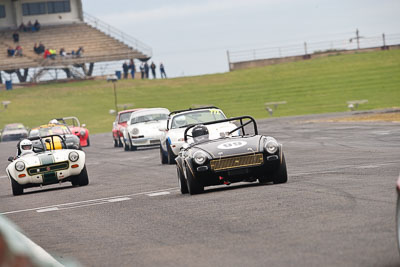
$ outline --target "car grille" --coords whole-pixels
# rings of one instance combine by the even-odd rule
[[[34,175],[57,171],[64,170],[69,168],[69,163],[67,162],[59,162],[61,163],[57,163],[43,166],[33,167],[27,169],[29,175]]]
[[[262,165],[264,162],[263,156],[262,152],[257,154],[253,154],[249,155],[241,156],[226,158],[211,160],[210,162],[211,170],[216,171],[221,171],[226,170],[243,167],[248,167]]]

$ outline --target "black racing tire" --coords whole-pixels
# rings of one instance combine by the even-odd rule
[[[189,167],[186,167],[186,174],[188,191],[190,195],[199,194],[204,192],[204,186],[195,179]]]
[[[122,142],[121,137],[118,137],[118,145],[119,147],[123,147],[123,140]]]
[[[73,186],[78,186],[79,184],[79,175],[75,175],[77,176],[72,176],[70,179],[71,182]]]
[[[287,170],[285,158],[283,152],[282,155],[282,161],[278,169],[273,175],[273,179],[272,179],[274,184],[279,184],[286,183],[288,180]]]
[[[89,181],[86,167],[85,165],[81,172],[77,177],[78,177],[78,182],[79,186],[85,186],[89,184]]]
[[[161,164],[167,164],[168,162],[168,156],[166,155],[165,154],[161,144],[160,145],[160,154]]]
[[[125,141],[124,139],[123,141],[123,145],[124,151],[129,151],[130,149],[128,145]]]
[[[88,136],[87,141],[87,147],[91,146],[90,145],[90,140]]]
[[[177,166],[177,170],[178,182],[180,189],[180,190],[182,194],[186,194],[189,193],[187,183],[183,173],[178,165]]]
[[[9,179],[11,180],[12,191],[14,196],[21,195],[23,194],[23,190],[24,190],[22,186],[16,182],[13,178]]]
[[[115,139],[113,139],[114,143],[114,147],[119,147],[119,141]]]
[[[170,146],[169,142],[167,142],[167,163],[172,165],[173,164],[177,163],[175,161],[175,157],[176,157],[173,152]]]

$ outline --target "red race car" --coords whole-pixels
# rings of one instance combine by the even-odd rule
[[[82,124],[82,127],[77,117],[64,117],[62,118],[58,118],[51,121],[49,122],[52,123],[58,123],[62,124],[67,125],[71,132],[78,137],[79,137],[81,147],[85,147],[90,146],[89,132],[85,124]]]
[[[125,110],[118,112],[118,113],[114,122],[113,121],[113,126],[112,133],[113,137],[114,147],[122,147],[123,145],[123,135],[121,131],[121,129],[122,129],[127,126],[127,121],[129,120],[131,113],[140,110],[140,108],[136,108],[138,109],[133,109]]]

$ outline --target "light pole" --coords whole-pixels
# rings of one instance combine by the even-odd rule
[[[117,76],[116,75],[112,75],[112,76],[107,77],[107,82],[110,82],[110,80],[113,84],[114,96],[115,108],[117,114],[118,112],[117,95],[116,84],[118,80]]]

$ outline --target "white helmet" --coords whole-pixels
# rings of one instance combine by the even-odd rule
[[[58,124],[59,123],[58,120],[54,119],[53,119],[48,123],[51,124]]]
[[[20,147],[21,153],[25,152],[26,151],[33,151],[33,145],[31,141],[27,139],[25,139],[20,142]]]
[[[180,127],[185,126],[187,124],[186,117],[183,115],[176,117],[176,119],[174,121],[175,126],[179,128]]]

